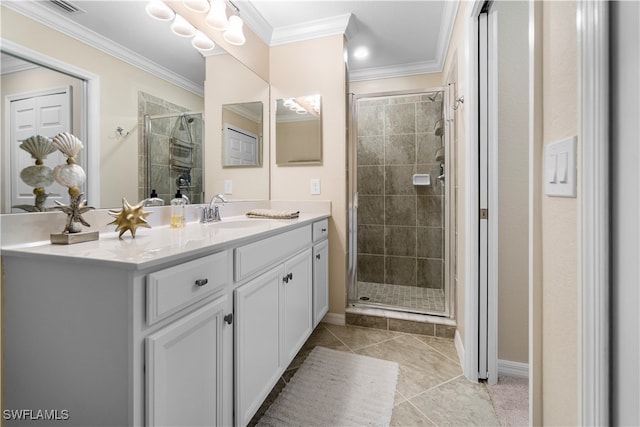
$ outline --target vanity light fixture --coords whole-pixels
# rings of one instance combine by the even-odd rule
[[[183,3],[186,8],[194,12],[199,13],[205,13],[209,11],[210,7],[208,0],[183,0]]]
[[[223,35],[224,39],[229,43],[237,46],[244,45],[246,41],[245,37],[242,30],[243,25],[243,21],[240,17],[236,15],[229,16],[229,25],[227,29]]]
[[[196,31],[196,35],[194,37],[191,42],[193,47],[202,52],[210,51],[215,48],[215,43],[210,39],[206,35],[200,31]]]
[[[175,12],[170,8],[161,0],[150,0],[145,9],[148,15],[158,20],[163,21],[171,21],[175,16]]]
[[[184,18],[180,15],[176,14],[173,22],[171,25],[171,29],[173,33],[181,37],[193,37],[196,33],[195,27],[191,24]]]
[[[212,0],[211,7],[205,21],[208,25],[214,29],[221,31],[225,31],[228,27],[229,23],[226,13],[226,6],[224,0]]]

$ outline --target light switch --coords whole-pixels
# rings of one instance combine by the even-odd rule
[[[544,145],[544,158],[545,192],[548,196],[563,197],[576,197],[576,137],[572,137],[560,141]]]
[[[550,183],[556,183],[557,177],[557,161],[558,159],[556,155],[548,155],[546,160],[547,162],[546,168],[547,182]]]
[[[562,152],[557,155],[557,179],[559,183],[568,183],[568,152]]]
[[[321,188],[320,179],[311,179],[310,185],[311,187],[311,195],[320,195],[321,193]]]

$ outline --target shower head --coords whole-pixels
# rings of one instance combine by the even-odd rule
[[[427,94],[427,99],[432,102],[435,102],[438,98],[439,94],[440,96],[442,92],[434,92],[428,95]]]

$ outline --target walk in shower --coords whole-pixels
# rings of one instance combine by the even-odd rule
[[[147,198],[153,189],[167,206],[178,190],[189,199],[189,203],[197,204],[202,203],[202,142],[203,128],[202,113],[175,113],[155,115],[144,114],[144,139],[146,155],[146,182],[143,191]]]
[[[381,94],[354,97],[352,109],[352,125],[357,131],[352,139],[354,160],[351,164],[352,194],[350,222],[351,236],[352,278],[349,290],[349,301],[352,306],[376,307],[425,314],[449,316],[451,300],[447,258],[449,239],[447,231],[447,179],[448,167],[445,155],[448,142],[444,112],[446,100],[445,91],[440,88],[419,93]]]

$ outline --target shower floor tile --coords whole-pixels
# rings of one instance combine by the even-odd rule
[[[363,302],[397,307],[414,310],[421,312],[444,312],[445,304],[444,291],[440,289],[422,288],[421,287],[364,282],[358,282],[358,298]],[[369,300],[362,300],[363,297]]]

